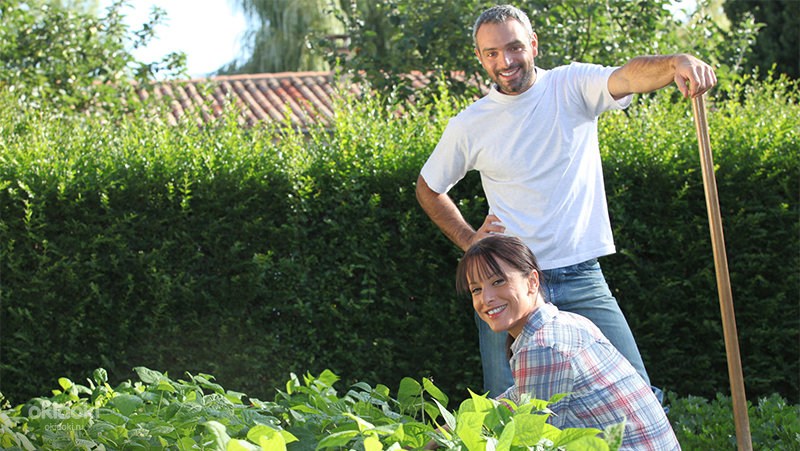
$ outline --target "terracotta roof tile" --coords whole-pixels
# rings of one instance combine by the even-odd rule
[[[288,117],[293,126],[303,129],[316,122],[328,123],[333,116],[332,106],[335,93],[333,75],[329,72],[299,72],[287,73],[222,76],[200,79],[163,81],[136,90],[140,100],[153,99],[169,103],[168,123],[174,124],[187,118],[200,124],[212,123],[225,113],[227,106],[234,106],[237,120],[241,124],[252,125],[261,121],[282,122]]]
[[[166,119],[171,124],[188,119],[201,125],[215,122],[224,114],[227,106],[233,106],[238,123],[252,126],[260,122],[282,122],[288,119],[294,128],[305,129],[318,122],[329,126],[334,116],[334,101],[342,85],[337,88],[333,72],[287,72],[279,73],[233,75],[189,80],[174,80],[158,82],[147,88],[141,87],[137,92],[141,100],[152,98],[169,103],[170,113]],[[418,89],[428,84],[430,80],[424,73],[414,72],[407,75],[413,88]],[[361,92],[357,84],[344,85],[349,92],[357,94]]]

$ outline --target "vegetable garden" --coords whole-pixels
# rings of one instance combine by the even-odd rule
[[[480,366],[470,302],[455,295],[454,272],[459,253],[418,208],[413,192],[417,172],[460,102],[441,96],[400,116],[378,98],[342,99],[333,128],[301,132],[277,125],[244,129],[231,119],[203,129],[190,122],[165,126],[148,110],[126,114],[68,116],[20,107],[13,95],[0,95],[0,389],[4,396],[1,447],[51,446],[80,447],[83,439],[113,449],[140,446],[207,447],[255,446],[282,440],[288,448],[326,446],[371,449],[418,445],[451,415],[494,411],[480,394]],[[618,252],[601,260],[610,285],[630,323],[654,383],[668,392],[670,419],[686,450],[734,446],[727,373],[711,252],[690,107],[667,92],[640,97],[626,112],[608,114],[600,121],[607,192]],[[754,442],[765,449],[798,449],[799,362],[800,212],[798,202],[800,114],[796,85],[782,78],[731,86],[711,100],[709,118],[727,246]],[[486,207],[477,177],[470,176],[451,193],[473,223],[484,217]],[[87,415],[47,424],[30,416],[31,406],[62,405]],[[321,416],[292,404],[297,396],[313,396],[328,399],[336,409]],[[415,381],[429,397],[408,416],[408,381]],[[397,423],[424,431],[410,442],[390,439],[403,430]],[[494,431],[500,444],[506,432],[473,424],[472,433]],[[291,422],[313,423],[316,432],[297,432]],[[75,384],[100,366],[89,385]],[[341,395],[331,386],[338,377],[347,394]],[[59,394],[46,395],[60,379]]]

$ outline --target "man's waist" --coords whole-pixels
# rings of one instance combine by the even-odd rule
[[[588,261],[612,254],[616,252],[615,247],[612,243],[588,250],[576,250],[570,253],[558,252],[558,250],[549,252],[545,251],[539,252],[530,244],[527,244],[532,250],[542,270],[549,270],[563,268],[582,264]]]

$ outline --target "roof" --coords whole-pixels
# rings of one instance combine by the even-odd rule
[[[188,117],[202,125],[214,122],[224,114],[227,106],[235,106],[236,118],[242,124],[253,125],[260,121],[282,122],[288,116],[294,126],[305,128],[313,122],[327,122],[333,115],[334,84],[332,72],[296,72],[267,74],[223,76],[199,79],[162,81],[137,89],[138,96],[143,100],[153,97],[170,102],[170,113],[166,119],[172,124]]]
[[[304,130],[313,124],[331,125],[335,99],[346,92],[358,94],[362,91],[360,85],[343,79],[336,80],[332,71],[314,72],[290,72],[234,75],[195,79],[162,81],[138,88],[137,93],[141,100],[153,98],[170,102],[170,111],[166,120],[172,125],[189,118],[201,125],[213,123],[226,113],[226,106],[233,106],[237,122],[243,125],[251,126],[261,122],[284,122],[288,117],[293,127]],[[407,75],[411,81],[411,87],[417,89],[427,85],[430,81],[426,75],[419,71]]]

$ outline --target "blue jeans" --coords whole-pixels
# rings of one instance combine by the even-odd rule
[[[541,271],[544,277],[543,286],[547,300],[555,305],[561,310],[579,314],[593,321],[614,346],[626,357],[649,386],[650,382],[632,333],[618,304],[608,288],[597,259],[592,259],[585,262],[570,266]],[[493,397],[500,395],[509,387],[513,385],[513,378],[507,357],[506,332],[496,333],[475,314],[475,318],[479,331],[479,339],[484,381],[484,389]]]

